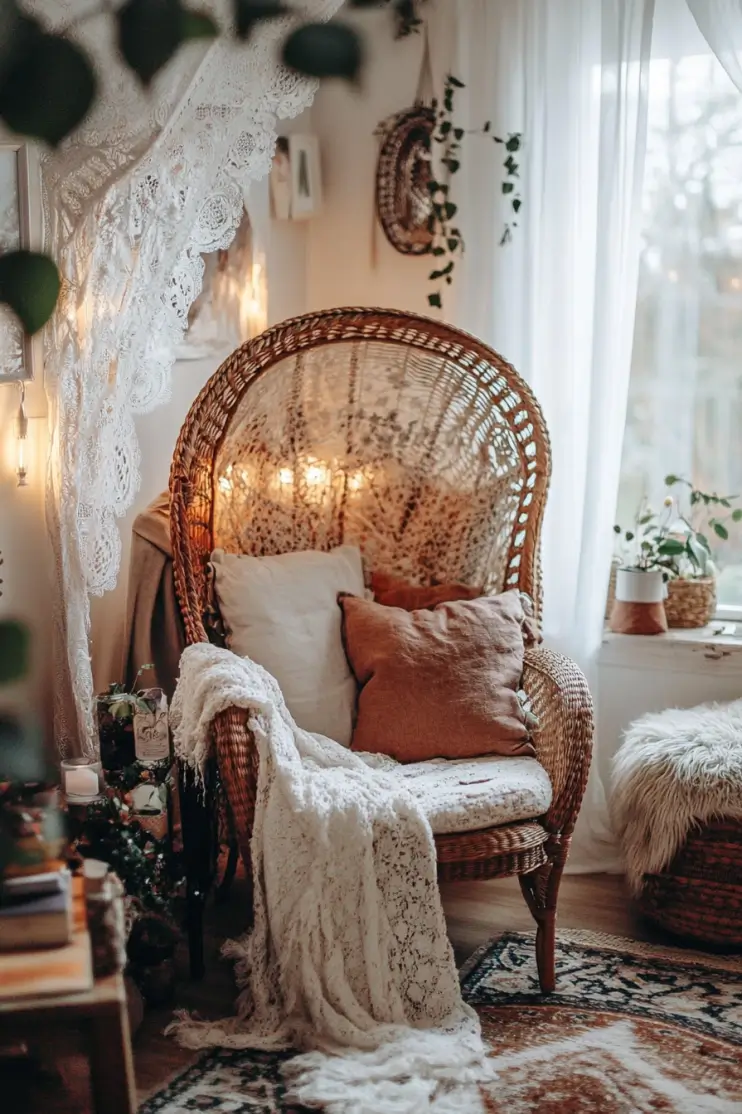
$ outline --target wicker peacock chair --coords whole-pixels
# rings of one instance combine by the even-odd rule
[[[469,335],[419,316],[374,309],[338,309],[287,321],[241,347],[214,373],[189,412],[175,450],[170,479],[174,576],[188,643],[223,638],[206,567],[214,547],[261,556],[351,542],[361,545],[367,568],[395,573],[421,584],[439,580],[482,585],[488,593],[515,586],[532,597],[537,614],[541,604],[539,540],[550,469],[549,442],[541,411],[528,387],[505,360]],[[553,802],[546,816],[463,834],[436,836],[440,880],[488,879],[516,874],[537,925],[537,959],[542,990],[553,990],[556,905],[560,881],[589,768],[593,723],[591,699],[582,674],[572,662],[544,648],[528,649],[523,684],[538,719],[533,745],[553,784]],[[247,868],[256,784],[255,752],[243,709],[223,712],[214,722],[214,751],[232,828]],[[207,887],[208,827],[198,820],[210,807],[186,787],[183,821],[189,879],[189,910],[193,967],[200,969],[200,908]]]

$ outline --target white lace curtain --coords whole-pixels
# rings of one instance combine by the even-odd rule
[[[277,46],[288,30],[286,21],[266,22],[244,46],[224,37],[207,47],[195,44],[184,50],[146,96],[115,54],[108,16],[82,21],[74,31],[96,59],[102,79],[102,98],[93,115],[60,152],[46,159],[42,170],[47,243],[64,277],[62,300],[46,336],[45,379],[50,404],[51,444],[47,510],[59,581],[55,621],[55,717],[60,748],[92,754],[97,749],[89,643],[89,599],[115,586],[122,551],[117,521],[129,508],[139,485],[139,454],[133,418],[168,399],[175,350],[185,328],[188,309],[200,290],[203,268],[201,253],[228,246],[237,228],[248,183],[269,171],[278,118],[296,115],[312,101],[314,84],[280,67]],[[38,0],[31,6],[52,25],[66,26],[88,6],[85,0]],[[301,16],[325,20],[340,6],[341,0],[306,0]],[[212,0],[208,6],[226,22],[226,0]]]
[[[498,247],[506,212],[496,201],[502,173],[500,149],[470,136],[455,187],[466,251],[461,264],[454,320],[505,353],[532,386],[543,407],[552,438],[553,474],[543,535],[546,639],[581,663],[596,691],[596,657],[601,638],[629,379],[639,255],[639,223],[646,133],[647,92],[654,0],[459,0],[459,48],[455,72],[467,85],[459,99],[462,126],[479,129],[489,117],[495,132],[522,130],[525,138],[521,175],[522,208],[512,244]],[[595,762],[571,858],[571,868],[598,869],[614,865],[599,761]]]

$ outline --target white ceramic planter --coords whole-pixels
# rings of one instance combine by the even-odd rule
[[[666,595],[666,587],[661,570],[646,570],[620,567],[617,571],[615,597],[619,602],[655,604],[663,602]]]

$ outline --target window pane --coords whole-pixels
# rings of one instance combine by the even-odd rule
[[[742,98],[693,25],[684,26],[682,51],[653,59],[650,70],[648,147],[643,196],[643,238],[632,368],[617,521],[628,527],[644,494],[657,508],[665,494],[664,477],[670,472],[687,478],[703,491],[742,496],[742,110]],[[742,605],[742,526],[729,522],[730,540],[715,547],[721,605]]]

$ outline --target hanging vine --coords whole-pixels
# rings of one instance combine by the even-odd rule
[[[432,142],[439,145],[444,153],[438,162],[447,170],[448,181],[439,181],[432,175],[428,185],[431,194],[432,206],[429,227],[434,237],[431,252],[439,261],[427,277],[439,287],[427,296],[431,307],[442,308],[443,303],[441,282],[450,287],[457,258],[464,252],[464,240],[460,229],[454,221],[459,208],[451,198],[450,177],[459,171],[461,164],[462,141],[467,134],[491,139],[504,149],[505,157],[503,162],[504,174],[501,184],[501,194],[507,199],[508,213],[499,245],[509,243],[523,202],[518,187],[519,163],[516,157],[522,146],[522,133],[515,132],[503,137],[493,134],[488,120],[481,129],[464,129],[454,123],[454,104],[456,91],[465,87],[464,83],[451,74],[446,79],[442,106],[435,100],[431,103],[437,119],[431,135]],[[435,160],[431,159],[431,176],[435,169]]]
[[[399,39],[404,38],[413,33],[418,32],[423,25],[424,21],[419,12],[420,7],[426,0],[391,0],[395,22],[395,37]]]

